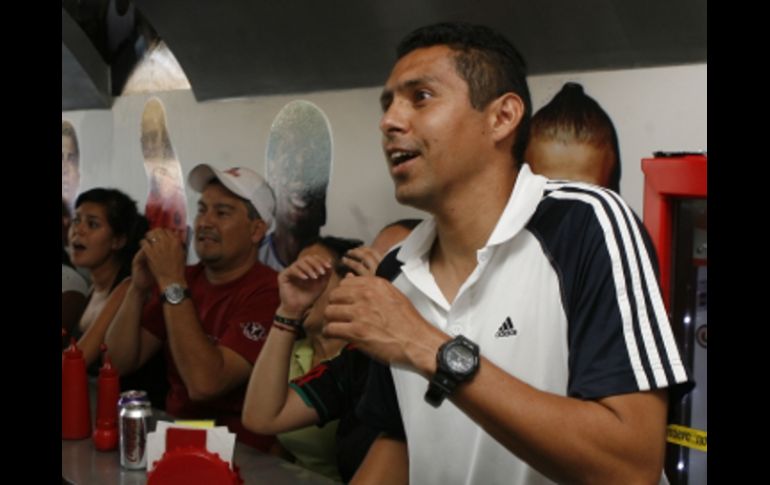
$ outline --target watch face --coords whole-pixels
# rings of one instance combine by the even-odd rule
[[[476,361],[473,352],[467,347],[460,345],[456,345],[446,349],[446,363],[451,371],[460,374],[465,374],[473,370]]]
[[[171,284],[164,291],[167,301],[172,304],[177,304],[183,300],[185,296],[185,292],[181,285],[175,284]]]

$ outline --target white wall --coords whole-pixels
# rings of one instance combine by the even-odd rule
[[[621,193],[638,215],[642,216],[644,178],[641,169],[641,159],[651,157],[654,151],[707,151],[707,64],[669,67],[562,74],[530,77],[529,81],[534,110],[538,109],[549,101],[567,80],[582,84],[587,94],[597,100],[611,118],[618,134],[622,165]]]
[[[270,126],[274,117],[287,102],[304,98],[318,105],[326,114],[332,127],[333,145],[333,167],[327,198],[328,221],[322,233],[361,238],[368,242],[385,223],[401,217],[423,217],[419,211],[398,205],[393,196],[393,187],[380,149],[378,88],[371,88],[198,103],[190,91],[177,91],[156,94],[165,105],[170,136],[185,175],[196,163],[206,162],[224,168],[243,164],[264,174],[264,156]],[[535,110],[546,103],[566,81],[580,82],[611,116],[618,132],[623,166],[621,193],[641,216],[643,179],[639,161],[657,150],[706,150],[706,64],[647,69],[562,74],[530,77],[530,86]],[[80,146],[81,190],[96,186],[117,186],[133,196],[143,209],[148,190],[140,144],[140,119],[148,95],[131,95],[116,99],[111,111],[72,111],[61,113],[76,129]],[[196,194],[188,190],[188,217],[191,222],[197,200]]]

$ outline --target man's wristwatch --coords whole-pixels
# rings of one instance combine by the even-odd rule
[[[166,287],[163,291],[160,296],[161,302],[176,305],[182,302],[186,297],[190,297],[190,292],[188,288],[183,287],[177,283],[172,283]]]
[[[458,335],[453,339],[444,343],[437,352],[437,369],[430,381],[428,389],[425,395],[425,400],[434,407],[438,407],[446,397],[452,393],[458,384],[468,380],[477,372],[479,365],[479,346],[462,335]]]

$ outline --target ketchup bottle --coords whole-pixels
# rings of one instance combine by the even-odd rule
[[[85,362],[82,351],[77,347],[75,339],[71,338],[69,347],[63,352],[62,369],[62,439],[83,439],[91,436],[91,422],[88,387]]]
[[[119,441],[117,404],[120,392],[118,374],[112,366],[111,361],[106,352],[106,346],[102,344],[101,349],[103,353],[103,365],[100,370],[98,380],[98,394],[96,418],[96,428],[92,436],[95,448],[101,451],[108,451],[116,449]]]

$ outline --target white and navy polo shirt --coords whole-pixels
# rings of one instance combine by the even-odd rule
[[[482,355],[510,374],[543,391],[584,399],[676,386],[690,381],[681,360],[660,294],[653,265],[654,255],[650,240],[639,220],[616,193],[588,184],[550,181],[531,172],[526,164],[521,168],[512,194],[486,245],[476,253],[478,264],[451,304],[445,299],[429,270],[429,253],[436,236],[434,220],[423,221],[404,242],[400,250],[391,252],[380,267],[381,275],[390,267],[400,267],[392,280],[429,322],[451,336],[462,334],[478,344]],[[409,452],[410,484],[531,484],[551,482],[499,444],[449,400],[437,409],[424,402],[427,380],[411,370],[374,364],[358,413],[371,425],[394,434],[405,431]]]

